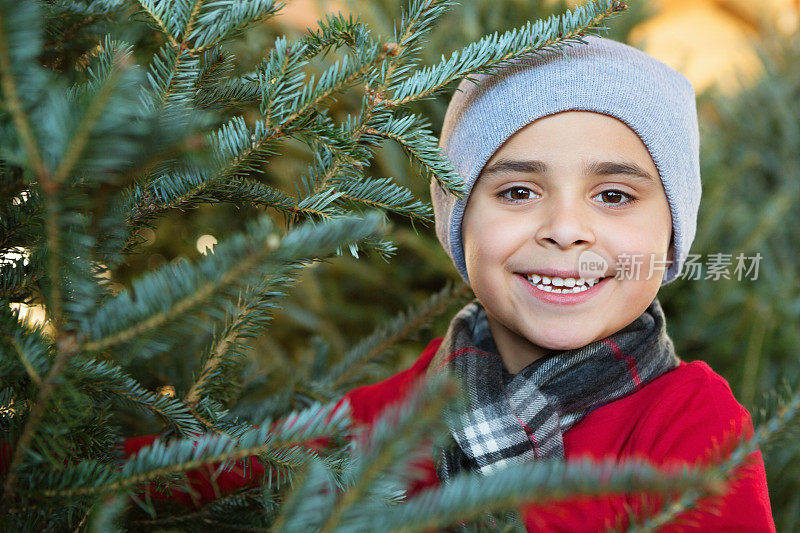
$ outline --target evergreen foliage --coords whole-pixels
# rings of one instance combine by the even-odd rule
[[[268,0],[71,0],[21,2],[0,0],[0,254],[20,257],[0,263],[0,473],[2,480],[0,527],[6,531],[243,528],[300,531],[416,530],[484,520],[498,528],[505,512],[530,499],[630,490],[684,494],[668,513],[691,507],[700,496],[717,492],[721,482],[752,450],[783,434],[800,406],[787,390],[750,441],[726,443],[733,455],[710,469],[665,476],[646,465],[533,464],[486,479],[463,475],[448,486],[406,499],[403,488],[414,474],[421,443],[441,435],[440,409],[459,395],[452,383],[436,381],[385,415],[369,434],[352,434],[347,405],[335,402],[348,389],[375,376],[374,365],[398,341],[466,295],[465,289],[449,286],[391,320],[332,362],[330,346],[319,336],[311,340],[311,361],[269,398],[246,398],[266,373],[248,378],[250,341],[264,335],[271,318],[300,277],[320,263],[366,252],[385,259],[397,252],[382,226],[390,216],[425,222],[431,220],[431,208],[396,179],[366,172],[384,140],[394,141],[427,177],[459,195],[463,183],[438,147],[428,118],[411,104],[433,97],[461,76],[490,71],[512,57],[578,45],[626,8],[623,2],[602,0],[479,40],[428,66],[422,66],[423,45],[453,1],[412,0],[386,38],[375,34],[361,19],[331,15],[300,39],[276,38],[268,54],[248,72],[241,72],[232,44],[250,27],[279,15],[281,3]],[[128,266],[160,219],[213,204],[226,204],[254,214],[203,258],[181,258],[150,269],[121,288],[107,281]],[[250,468],[254,456],[268,473],[263,482],[190,509],[163,501],[155,495],[191,489],[186,473],[202,467],[219,473]],[[293,191],[265,179],[269,169],[299,141],[311,155],[309,168],[284,178]],[[137,431],[148,427],[161,437],[130,458],[120,449],[134,419]],[[48,321],[38,326],[20,320],[21,307],[42,304]],[[343,117],[334,104],[344,98],[357,98],[359,109]]]

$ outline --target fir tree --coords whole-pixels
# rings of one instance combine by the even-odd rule
[[[391,411],[368,433],[350,438],[347,406],[335,403],[392,344],[465,293],[463,288],[446,287],[423,305],[395,318],[330,365],[325,344],[314,341],[315,362],[257,409],[234,417],[240,393],[234,383],[240,375],[250,339],[262,334],[286,292],[309,265],[346,253],[368,252],[387,258],[396,251],[381,226],[388,214],[429,222],[431,208],[390,177],[370,178],[365,171],[383,141],[398,143],[426,176],[459,195],[463,182],[438,148],[427,118],[409,110],[409,104],[432,97],[463,76],[491,71],[513,57],[576,46],[626,8],[623,2],[603,0],[500,34],[488,35],[432,65],[419,64],[424,40],[453,1],[412,0],[390,36],[377,36],[360,19],[332,14],[301,39],[278,38],[262,61],[246,74],[236,74],[237,59],[225,45],[249,27],[279,14],[281,4],[270,0],[125,0],[21,2],[0,0],[0,79],[3,105],[0,114],[0,253],[19,256],[0,265],[0,400],[2,496],[1,526],[8,530],[263,528],[292,531],[417,530],[469,522],[500,527],[507,511],[530,499],[625,490],[679,491],[681,498],[651,523],[667,520],[714,491],[751,451],[781,434],[800,406],[800,398],[787,395],[752,440],[729,444],[716,467],[667,476],[646,464],[533,464],[484,479],[464,475],[445,487],[407,499],[404,491],[422,440],[442,435],[440,410],[459,395],[452,383],[433,382],[410,402]],[[118,291],[105,280],[136,254],[144,232],[170,213],[215,203],[258,208],[260,213],[197,261],[183,258],[151,270]],[[155,495],[189,487],[186,473],[204,466],[220,472],[251,467],[254,455],[268,473],[263,482],[199,507],[185,508],[160,501]],[[279,158],[289,139],[304,142],[314,159],[289,192],[263,181],[264,167]],[[152,389],[137,372],[166,354],[191,370],[190,379],[174,379],[173,390]],[[162,438],[129,458],[120,449],[131,412],[152,421]],[[38,327],[20,320],[19,304],[42,303],[48,320]],[[359,95],[360,108],[343,118],[330,111],[331,102],[351,92]]]

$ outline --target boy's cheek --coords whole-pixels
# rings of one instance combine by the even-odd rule
[[[641,274],[634,279],[643,280],[649,275],[657,276],[660,281],[663,272],[667,268],[672,254],[668,247],[669,238],[660,238],[649,232],[641,235],[639,239],[631,239],[619,243],[616,250],[614,259],[621,274]]]
[[[465,246],[480,247],[485,246],[486,241],[491,241],[505,226],[502,220],[491,216],[482,216],[478,213],[473,212],[469,218],[465,220],[462,229],[462,237]]]
[[[521,224],[509,223],[502,219],[488,219],[468,228],[464,234],[465,259],[469,262],[470,258],[474,261],[501,261],[511,254],[523,244],[526,239],[533,239],[533,235],[525,231]]]

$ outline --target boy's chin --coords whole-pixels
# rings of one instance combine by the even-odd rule
[[[538,338],[539,342],[529,339],[532,342],[542,348],[549,351],[561,351],[572,350],[583,347],[597,340],[593,337],[589,336],[583,336],[577,337],[574,335],[550,337],[552,336],[547,336],[543,338]]]

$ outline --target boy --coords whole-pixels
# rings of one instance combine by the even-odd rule
[[[461,470],[487,474],[516,463],[547,458],[646,458],[656,465],[707,461],[714,446],[732,435],[753,434],[751,415],[734,398],[726,381],[702,361],[684,362],[675,353],[656,294],[660,286],[677,278],[693,239],[701,192],[697,119],[693,86],[683,75],[635,48],[605,38],[590,37],[566,50],[517,61],[493,75],[463,81],[447,109],[440,144],[466,182],[470,193],[459,200],[433,183],[431,187],[438,238],[477,297],[454,317],[444,337],[433,340],[411,368],[372,386],[356,388],[347,395],[356,420],[369,425],[390,404],[400,401],[417,381],[438,371],[450,372],[462,379],[469,395],[465,411],[447,422],[453,439],[428,466],[429,475],[411,490],[446,481]],[[724,497],[700,500],[708,505],[680,515],[680,523],[706,531],[774,531],[762,456],[757,450],[739,471]],[[595,531],[628,523],[627,508],[640,509],[644,503],[633,495],[575,499],[560,503],[528,505],[521,514],[529,531]]]

